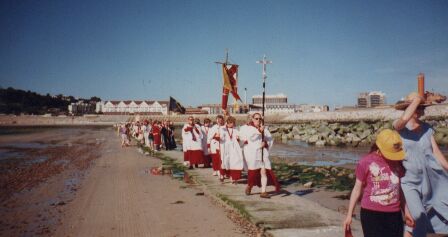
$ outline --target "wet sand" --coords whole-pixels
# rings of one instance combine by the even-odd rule
[[[0,137],[0,188],[0,213],[3,217],[0,221],[0,236],[245,236],[251,234],[230,220],[226,211],[213,203],[205,196],[197,195],[198,190],[183,183],[165,176],[153,176],[148,173],[149,168],[161,165],[160,160],[141,155],[135,147],[121,148],[114,129],[102,127],[60,127],[56,128],[25,128],[18,133],[13,129],[11,133],[5,132]],[[275,149],[288,155],[277,159],[284,162],[334,160],[345,150],[330,148],[318,148],[300,147],[276,143]],[[348,192],[327,191],[323,189],[313,189],[301,196],[344,214],[348,203],[347,196]],[[305,189],[299,184],[286,187],[291,193]],[[365,152],[354,150],[355,154]],[[346,165],[354,168],[354,163]],[[337,157],[328,157],[330,153]]]
[[[2,191],[0,195],[0,212],[2,216],[0,231],[0,236],[24,236],[49,235],[54,232],[56,226],[61,223],[61,214],[64,210],[64,206],[74,198],[79,187],[89,168],[100,155],[99,150],[102,144],[93,137],[89,137],[83,130],[75,129],[61,129],[56,132],[52,129],[29,129],[19,130],[19,134],[0,135],[0,150],[2,157],[0,161],[0,186]]]
[[[1,181],[2,189],[0,205],[0,213],[2,217],[0,225],[0,236],[247,236],[243,229],[229,219],[225,210],[214,204],[205,196],[197,195],[197,190],[186,186],[182,183],[165,176],[153,176],[148,173],[149,168],[160,165],[160,160],[143,156],[133,147],[121,149],[117,135],[113,129],[71,128],[44,130],[32,133],[14,134],[0,136],[0,153],[9,155],[7,159],[1,158],[0,168],[11,172],[2,172]],[[34,161],[41,156],[41,161]],[[25,144],[19,147],[17,143]]]

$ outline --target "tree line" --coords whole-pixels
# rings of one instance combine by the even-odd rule
[[[9,87],[5,89],[0,87],[0,114],[35,114],[37,115],[49,113],[56,114],[62,114],[67,113],[69,104],[77,102],[81,100],[85,101],[87,103],[95,103],[102,100],[99,98],[94,96],[89,99],[77,99],[72,96],[65,96],[61,94],[53,96],[48,93],[46,95],[42,95],[35,92],[16,89]]]

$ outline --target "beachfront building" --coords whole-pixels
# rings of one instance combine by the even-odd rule
[[[276,114],[293,113],[297,112],[296,105],[292,104],[288,104],[288,100],[287,96],[282,93],[275,95],[265,95],[265,113],[270,114]],[[262,111],[262,107],[263,99],[262,95],[255,95],[253,96],[252,97],[252,106],[250,106],[250,111],[251,113],[260,112]]]
[[[94,114],[95,112],[95,106],[94,102],[92,102],[88,103],[82,100],[79,101],[75,103],[72,103],[68,105],[68,113],[71,115],[75,115]]]
[[[205,111],[209,114],[221,114],[222,112],[222,108],[221,110],[222,105],[220,104],[204,104],[197,107]],[[238,104],[238,106],[230,105],[227,108],[230,114],[238,114],[247,113],[249,110],[249,106],[251,105]]]
[[[370,108],[382,106],[386,105],[386,94],[380,91],[373,91],[371,92],[363,92],[358,95],[357,102],[357,107],[360,108]]]
[[[139,100],[121,100],[123,101],[109,100],[111,101],[98,102],[97,107],[97,112],[102,113],[108,115],[119,115],[130,114],[151,115],[167,115],[169,110],[169,101],[161,101]]]
[[[305,112],[324,112],[329,111],[329,106],[325,105],[307,104],[302,104],[298,105],[294,104],[288,104],[288,98],[285,94],[281,93],[276,95],[265,95],[265,113],[270,114],[279,114]],[[262,95],[256,95],[251,98],[253,103],[250,107],[250,112],[252,113],[257,112],[261,112],[262,108]]]
[[[196,108],[188,107],[189,108],[185,108],[185,114],[191,114],[189,115],[200,114],[208,114],[208,112],[207,111],[200,108]]]
[[[288,99],[287,96],[282,93],[275,95],[265,95],[265,105],[272,104],[284,105],[288,103]],[[252,96],[252,103],[255,105],[262,105],[262,99],[263,99],[262,95],[256,95]]]

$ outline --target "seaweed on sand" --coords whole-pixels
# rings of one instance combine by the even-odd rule
[[[297,183],[304,184],[310,182],[312,182],[315,187],[320,187],[332,190],[342,191],[351,190],[355,182],[353,170],[348,169],[340,167],[326,166],[311,166],[294,164],[278,163],[273,163],[273,169],[279,181],[283,185],[289,185]]]

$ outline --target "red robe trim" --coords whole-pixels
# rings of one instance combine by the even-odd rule
[[[220,170],[221,164],[221,160],[219,150],[217,153],[213,154],[211,154],[212,160],[212,167],[214,171],[216,171]]]
[[[242,170],[230,170],[229,173],[229,175],[233,181],[237,181],[237,180],[241,179]]]
[[[204,167],[209,168],[210,168],[210,165],[212,161],[211,155],[210,154],[208,155],[204,155]]]
[[[161,145],[161,134],[160,127],[156,125],[155,125],[151,128],[153,129],[152,132],[154,139],[154,145]]]
[[[247,183],[249,187],[251,187],[256,186],[261,187],[261,169],[257,169],[255,170],[248,170],[248,179]],[[274,173],[271,169],[266,169],[267,181],[267,186],[275,186],[275,190],[277,191],[280,191],[280,185],[278,182]]]
[[[190,165],[195,165],[204,164],[204,158],[203,151],[201,150],[188,150],[187,153],[188,160],[190,163]]]
[[[228,174],[230,174],[230,170],[225,170],[220,167],[219,171],[221,176],[225,176],[227,179],[230,175]]]

